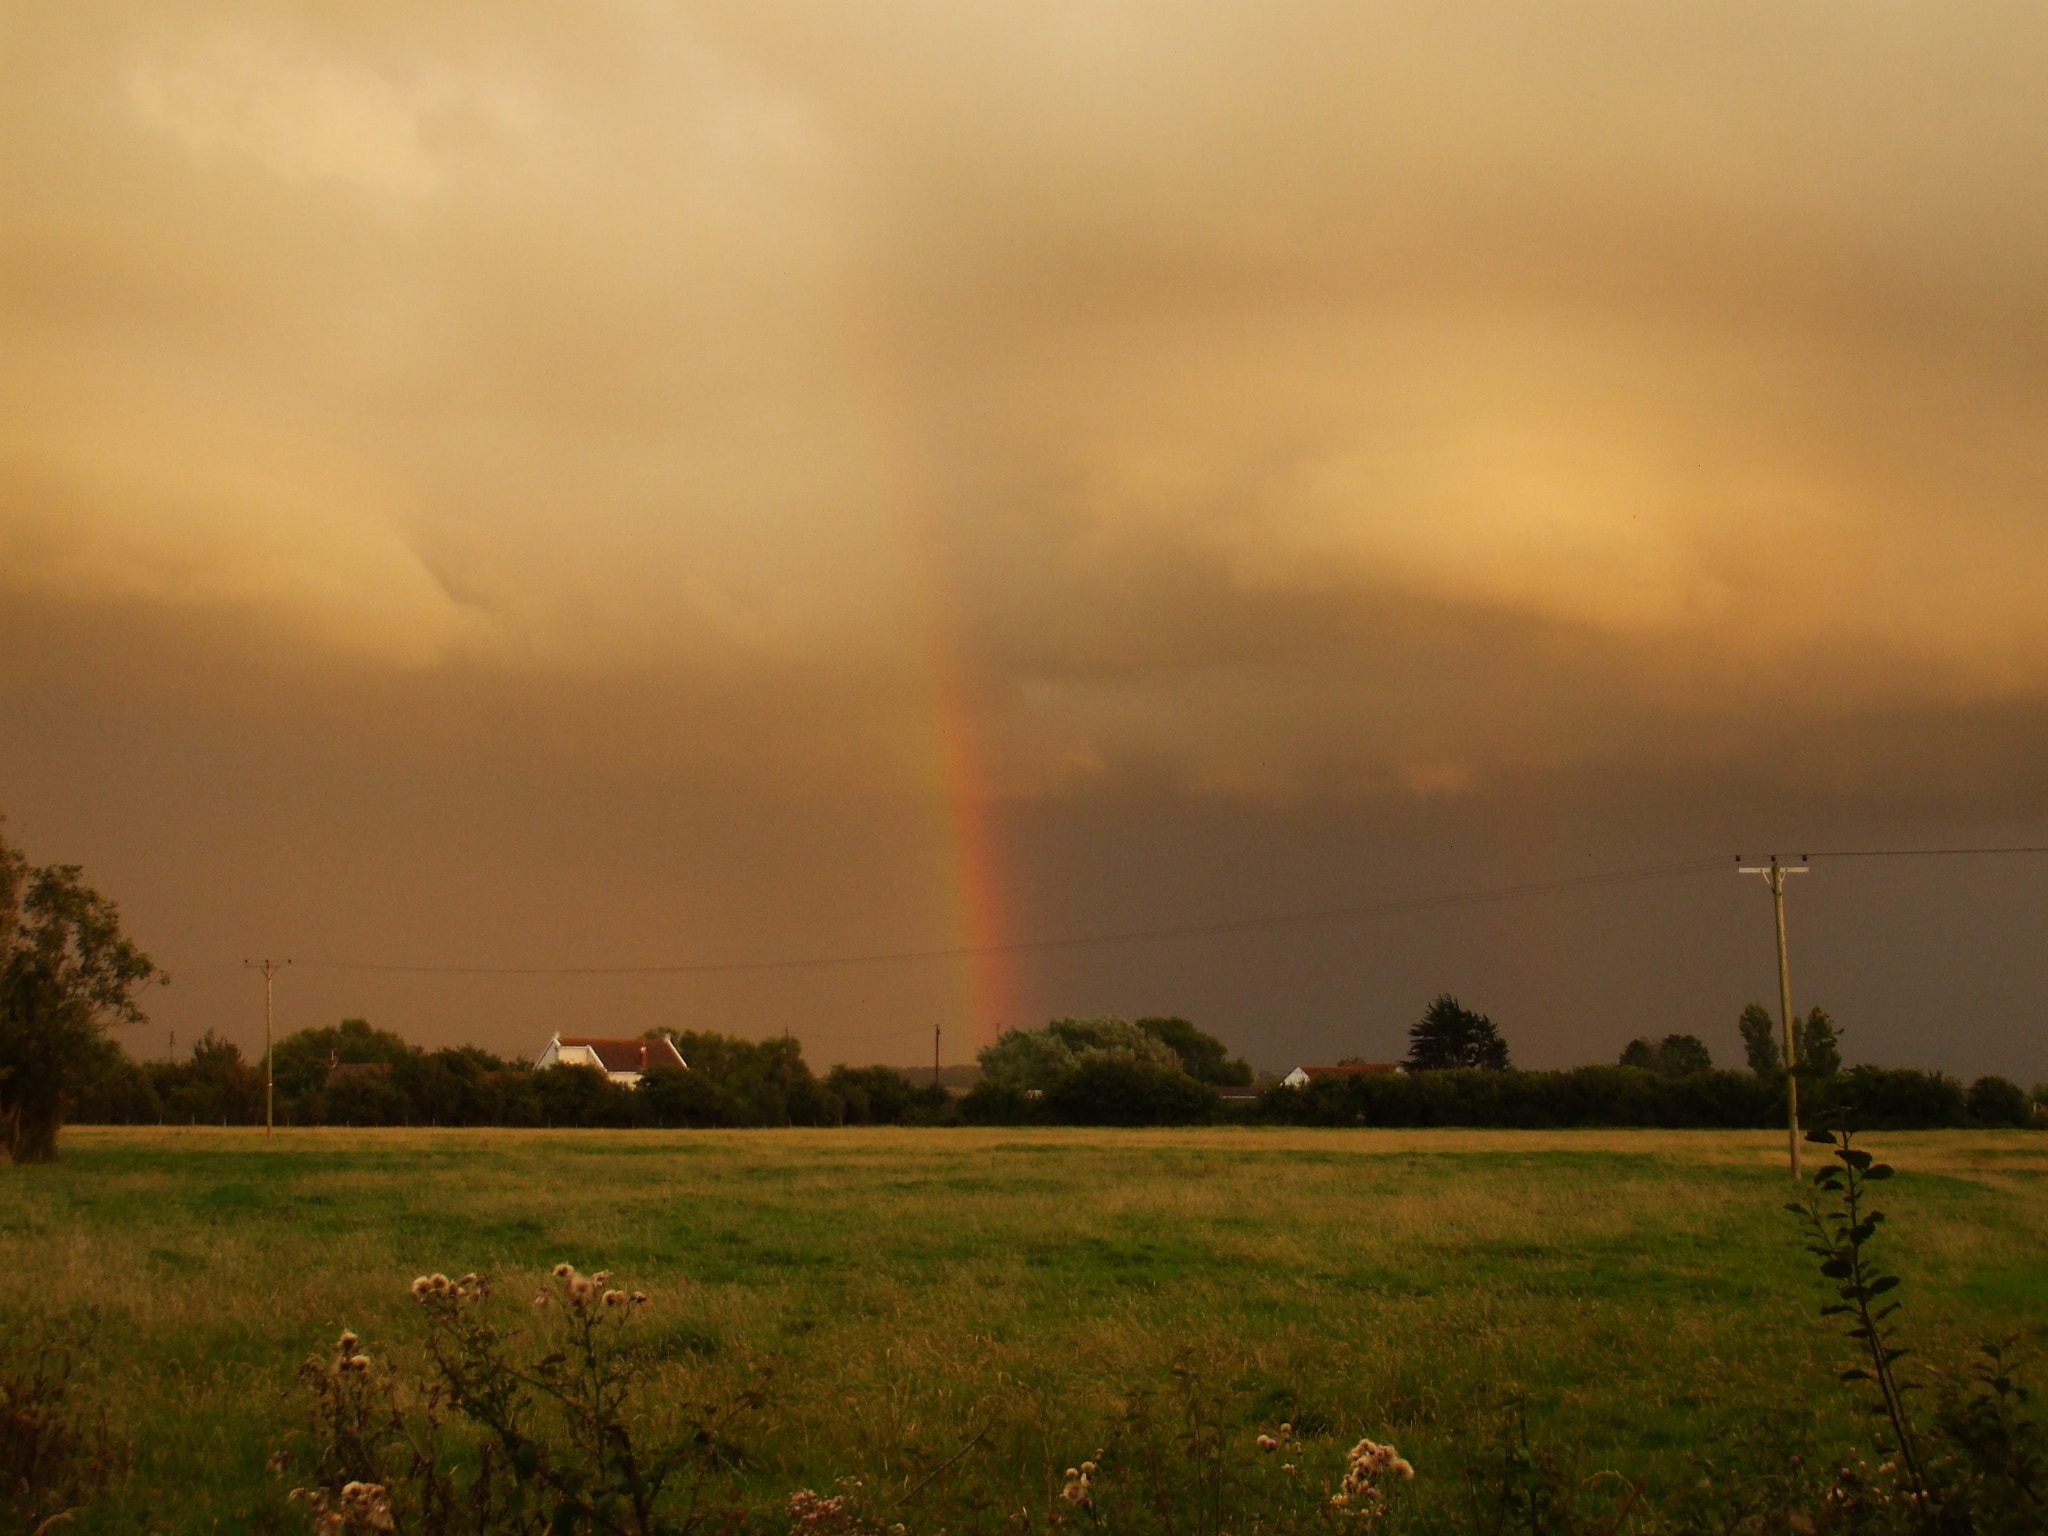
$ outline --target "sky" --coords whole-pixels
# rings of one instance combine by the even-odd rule
[[[81,863],[172,977],[130,1048],[158,1055],[208,1029],[260,1042],[263,988],[241,961],[287,955],[279,1028],[364,1016],[419,1040],[534,1054],[552,1032],[793,1031],[819,1061],[961,1061],[996,1031],[1071,1013],[1182,1013],[1264,1065],[1401,1054],[1407,1026],[1440,990],[1492,1014],[1526,1065],[1611,1060],[1632,1035],[1692,1032],[1737,1061],[1736,1014],[1777,989],[1769,898],[1735,855],[2048,845],[2048,12],[2030,4],[1555,4],[726,3],[80,4],[0,11],[0,813],[34,860]],[[1795,1005],[1830,1008],[1852,1058],[2048,1079],[2048,856],[1816,858],[1789,897]],[[1392,904],[1697,861],[1699,867],[1584,889],[1114,944],[1015,946]]]

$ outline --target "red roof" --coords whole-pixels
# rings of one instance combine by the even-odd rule
[[[671,1040],[665,1038],[651,1039],[610,1039],[562,1036],[559,1041],[562,1048],[581,1047],[591,1050],[609,1072],[637,1072],[656,1066],[686,1067],[685,1062]]]
[[[1382,1075],[1391,1074],[1399,1070],[1398,1063],[1348,1063],[1339,1065],[1323,1066],[1308,1066],[1301,1069],[1310,1079]]]

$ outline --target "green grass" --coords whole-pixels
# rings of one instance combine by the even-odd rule
[[[405,1284],[423,1269],[504,1276],[514,1302],[559,1259],[604,1268],[653,1293],[648,1348],[679,1392],[715,1392],[772,1367],[768,1404],[748,1431],[747,1495],[760,1502],[856,1473],[894,1499],[993,1419],[990,1434],[902,1509],[912,1528],[993,1529],[1022,1504],[1041,1517],[1065,1467],[1116,1438],[1138,1393],[1172,1403],[1178,1363],[1224,1394],[1244,1440],[1290,1415],[1343,1438],[1392,1436],[1422,1470],[1415,1497],[1452,1496],[1456,1469],[1495,1440],[1511,1401],[1527,1400],[1531,1433],[1582,1467],[1671,1484],[1689,1447],[1772,1409],[1797,1408],[1824,1442],[1858,1434],[1857,1403],[1832,1381],[1849,1348],[1815,1323],[1822,1292],[1783,1205],[1782,1137],[1743,1133],[1580,1133],[873,1131],[758,1133],[288,1132],[79,1130],[66,1134],[62,1165],[0,1172],[0,1255],[14,1279],[0,1313],[98,1310],[92,1388],[132,1451],[131,1470],[76,1529],[302,1529],[263,1463],[300,1418],[293,1369],[347,1324],[384,1363],[405,1367],[421,1330]],[[1930,1132],[1869,1138],[1903,1173],[1883,1191],[1910,1327],[1937,1357],[1977,1338],[2048,1326],[2048,1137]]]

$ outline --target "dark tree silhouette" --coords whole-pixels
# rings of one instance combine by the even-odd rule
[[[105,1032],[108,1023],[144,1021],[134,994],[163,973],[122,934],[115,905],[82,883],[78,866],[34,867],[0,835],[0,1141],[13,1163],[55,1161],[57,1137],[69,1104],[118,1058],[118,1048]]]
[[[1837,1028],[1828,1014],[1816,1005],[1805,1018],[1794,1018],[1798,1057],[1796,1065],[1800,1075],[1810,1077],[1832,1077],[1841,1070],[1842,1061]]]
[[[1783,1062],[1776,1022],[1765,1007],[1753,1003],[1746,1006],[1740,1017],[1738,1027],[1744,1043],[1748,1066],[1757,1076],[1767,1078],[1775,1077],[1783,1071]]]
[[[1410,1031],[1410,1049],[1407,1066],[1412,1071],[1476,1068],[1488,1070],[1506,1070],[1510,1064],[1508,1045],[1488,1016],[1465,1009],[1451,993],[1439,994]]]

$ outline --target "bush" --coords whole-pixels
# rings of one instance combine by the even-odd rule
[[[1971,1123],[1985,1127],[2027,1127],[2032,1123],[2033,1107],[2025,1091],[2013,1081],[1994,1075],[1981,1077],[1970,1086],[1966,1098],[1966,1110]]]
[[[857,1125],[928,1123],[946,1108],[947,1100],[944,1090],[931,1083],[919,1084],[897,1069],[883,1066],[856,1068],[836,1065],[825,1079],[824,1088],[839,1100],[843,1108],[843,1123]]]
[[[1084,1058],[1066,1072],[1044,1094],[1046,1114],[1058,1122],[1079,1125],[1186,1125],[1214,1120],[1220,1115],[1221,1101],[1213,1087],[1197,1082],[1179,1070],[1151,1062],[1111,1056]]]
[[[319,1124],[371,1127],[409,1125],[412,1121],[414,1107],[412,1099],[384,1075],[367,1074],[342,1077],[316,1095],[306,1108]]]
[[[644,1074],[636,1091],[636,1105],[643,1123],[661,1128],[727,1128],[747,1124],[745,1107],[730,1093],[703,1073],[669,1066],[656,1066]]]
[[[1801,1087],[1802,1114],[1812,1105],[1809,1119],[1829,1115],[1861,1128],[1883,1130],[1961,1128],[1968,1123],[1967,1099],[1962,1084],[1942,1073],[1859,1065],[1828,1081]]]
[[[210,1030],[194,1044],[189,1059],[182,1063],[150,1063],[148,1067],[161,1105],[164,1122],[171,1124],[260,1124],[264,1113],[265,1081],[261,1070],[247,1063],[235,1043],[217,1038]]]
[[[109,1433],[104,1407],[96,1407],[81,1391],[81,1370],[98,1358],[94,1336],[97,1318],[89,1317],[12,1319],[0,1330],[0,1502],[0,1532],[42,1533],[70,1522],[72,1510],[103,1489],[115,1469],[115,1444]]]
[[[135,1125],[160,1123],[163,1118],[162,1106],[148,1071],[141,1064],[123,1054],[74,1101],[70,1118],[74,1123]]]
[[[585,1065],[558,1065],[532,1074],[542,1116],[550,1127],[596,1128],[631,1124],[632,1115],[631,1090],[613,1084],[601,1068]]]
[[[986,1077],[973,1086],[957,1103],[961,1120],[969,1125],[988,1126],[1014,1126],[1027,1124],[1040,1117],[1039,1102],[1032,1099],[1029,1091],[1014,1083]]]
[[[1748,1072],[1710,1071],[1677,1078],[1630,1066],[1592,1066],[1553,1072],[1475,1069],[1319,1079],[1300,1089],[1276,1086],[1260,1096],[1258,1117],[1281,1124],[1405,1127],[1563,1128],[1567,1127],[1764,1128],[1782,1123],[1783,1101],[1778,1088]]]

